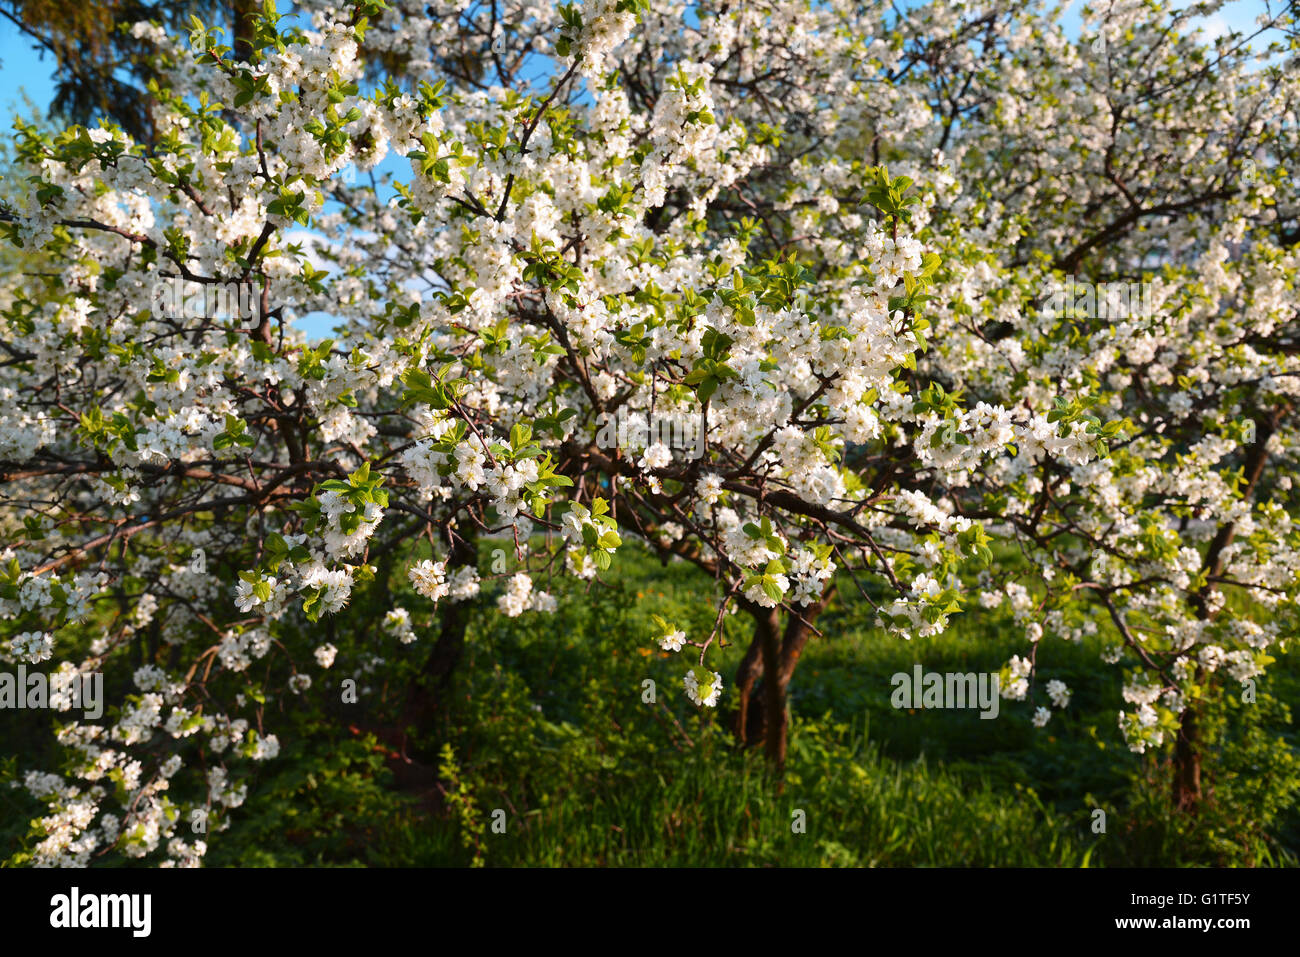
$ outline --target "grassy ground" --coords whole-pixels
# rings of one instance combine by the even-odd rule
[[[682,659],[650,649],[654,612],[697,634],[708,631],[712,583],[684,564],[663,565],[630,550],[616,564],[610,587],[569,594],[556,616],[477,616],[457,682],[452,719],[424,745],[451,744],[433,800],[399,799],[382,787],[383,771],[354,739],[355,766],[335,744],[324,749],[337,764],[335,790],[306,784],[290,763],[287,780],[264,782],[269,795],[296,784],[289,800],[269,799],[260,823],[246,819],[215,847],[212,863],[310,863],[548,865],[1042,866],[1288,864],[1300,846],[1298,743],[1283,701],[1294,700],[1300,679],[1294,656],[1282,658],[1262,682],[1259,704],[1226,704],[1209,723],[1218,730],[1206,766],[1211,801],[1196,821],[1174,816],[1166,809],[1167,768],[1127,752],[1115,726],[1120,670],[1100,664],[1096,642],[1046,642],[1039,659],[1074,690],[1073,704],[1042,730],[1031,727],[1028,706],[1005,702],[997,720],[980,720],[975,711],[903,711],[890,706],[890,676],[919,662],[929,671],[996,671],[1023,643],[1005,617],[976,610],[938,638],[908,642],[879,633],[854,602],[832,607],[799,667],[792,690],[792,745],[784,791],[779,795],[756,757],[736,752],[716,713],[697,711],[681,694]],[[749,633],[742,615],[727,631],[731,646],[717,662],[727,686]],[[303,827],[304,841],[285,841],[277,804],[321,820]],[[1106,811],[1106,832],[1093,833],[1094,809]],[[656,704],[644,703],[645,680],[656,681]]]
[[[698,636],[713,624],[712,582],[684,563],[666,565],[625,546],[605,588],[555,582],[561,610],[506,619],[491,610],[474,615],[444,721],[413,744],[429,767],[423,784],[399,780],[369,729],[390,722],[432,636],[401,647],[377,625],[387,604],[359,593],[348,610],[323,628],[340,649],[338,663],[293,710],[277,709],[267,719],[283,745],[280,757],[262,766],[227,830],[210,836],[209,866],[371,865],[1016,866],[1272,865],[1293,863],[1300,850],[1300,747],[1285,704],[1300,692],[1298,656],[1282,656],[1260,683],[1259,702],[1248,707],[1231,697],[1208,715],[1207,807],[1195,820],[1169,814],[1167,769],[1156,757],[1130,755],[1116,729],[1121,671],[1099,663],[1097,638],[1075,644],[1045,639],[1038,662],[1074,690],[1073,703],[1044,729],[1032,728],[1028,706],[1004,701],[996,720],[980,720],[976,711],[895,710],[890,677],[919,663],[928,671],[996,671],[1024,642],[1005,615],[974,609],[940,637],[908,642],[875,631],[863,602],[838,601],[823,617],[793,681],[791,747],[784,789],[779,794],[759,757],[736,751],[718,713],[693,707],[680,689],[685,661],[652,648],[655,612]],[[0,784],[0,861],[18,846],[40,805]],[[12,772],[49,762],[36,751],[48,737],[12,723],[0,730],[0,747]],[[750,630],[743,614],[727,625],[728,648],[712,662],[724,678],[724,707]],[[334,685],[375,652],[387,662],[363,678],[359,704],[339,706]],[[1097,808],[1106,812],[1106,832],[1092,830]],[[421,599],[397,595],[418,617]],[[655,704],[645,703],[646,680],[655,681]]]

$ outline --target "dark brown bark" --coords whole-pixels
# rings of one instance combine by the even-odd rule
[[[1176,808],[1181,811],[1195,813],[1202,799],[1201,776],[1201,757],[1199,744],[1197,708],[1189,705],[1180,717],[1180,724],[1175,745],[1173,795]]]
[[[762,640],[760,632],[767,624],[767,618],[756,618],[755,634],[737,670],[735,681],[737,706],[732,722],[732,730],[738,741],[748,746],[762,740],[765,734],[762,724],[763,710],[761,706],[751,709],[750,704],[755,688],[763,673]]]
[[[786,684],[781,678],[781,650],[778,635],[777,614],[772,612],[772,627],[762,627],[758,629],[762,642],[761,649],[764,671],[762,682],[763,706],[765,721],[764,747],[767,760],[779,776],[783,770],[787,737]]]
[[[253,0],[233,0],[232,11],[234,42],[233,46],[235,59],[246,62],[252,59],[252,39],[254,31],[253,17],[259,12],[259,5]]]
[[[735,680],[738,705],[732,717],[732,729],[738,741],[745,747],[755,747],[762,743],[766,759],[779,776],[783,773],[787,755],[789,719],[787,705],[789,685],[802,652],[812,634],[812,624],[834,596],[832,587],[827,589],[818,603],[800,609],[799,616],[787,612],[784,630],[781,625],[781,612],[742,601],[742,606],[753,616],[755,623],[754,637],[737,671]]]

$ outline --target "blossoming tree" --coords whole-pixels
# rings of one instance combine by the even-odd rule
[[[5,503],[0,593],[7,659],[71,672],[122,671],[130,681],[104,721],[62,721],[63,773],[31,768],[25,787],[46,802],[36,861],[79,865],[108,852],[195,865],[206,849],[190,825],[243,803],[245,766],[279,751],[267,698],[305,693],[338,653],[321,629],[357,589],[399,573],[439,609],[429,627],[394,607],[386,628],[402,642],[432,644],[411,719],[425,715],[460,657],[467,613],[543,614],[555,607],[547,579],[600,577],[627,538],[697,565],[718,581],[714,629],[689,635],[671,621],[643,639],[685,656],[682,692],[698,707],[728,706],[737,736],[784,762],[787,686],[831,598],[870,603],[889,641],[939,633],[962,608],[1010,603],[1027,645],[1003,670],[1002,695],[1036,703],[1040,725],[1071,696],[1051,673],[1050,643],[1104,630],[1108,662],[1129,668],[1118,728],[1131,749],[1173,748],[1181,803],[1199,798],[1196,714],[1206,695],[1259,675],[1293,623],[1300,542],[1289,505],[1296,353],[1295,54],[1279,46],[1257,54],[1238,36],[1208,46],[1159,3],[1119,2],[1088,15],[1082,38],[1068,39],[1055,12],[1008,2],[930,4],[899,15],[890,4],[775,0],[742,4],[591,0],[581,4],[362,2],[337,8],[311,3],[311,30],[284,24],[270,5],[229,47],[200,22],[186,38],[139,23],[170,79],[151,91],[156,142],[146,148],[112,127],[19,133],[25,177],[7,185],[4,230],[38,265],[4,281],[0,488]],[[753,622],[747,650],[731,683],[711,665],[736,610]],[[686,454],[648,427],[663,417],[696,424],[703,439]],[[290,321],[313,311],[338,318],[334,339],[307,340]],[[647,425],[642,443],[602,439],[611,416]],[[505,541],[511,568],[479,567],[479,539]],[[1138,308],[1110,301],[1118,283],[1150,287]],[[1036,574],[1028,581],[995,558],[1014,550]],[[1293,39],[1293,22],[1279,16],[1263,25]],[[95,629],[84,655],[71,636]],[[410,558],[421,537],[434,557]]]

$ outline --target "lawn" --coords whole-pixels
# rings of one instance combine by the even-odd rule
[[[281,739],[297,742],[266,768],[227,832],[213,838],[208,864],[463,865],[1101,866],[1294,864],[1300,845],[1298,743],[1287,706],[1300,686],[1295,656],[1284,656],[1261,683],[1254,705],[1227,696],[1210,714],[1206,806],[1195,819],[1169,813],[1167,768],[1158,757],[1129,754],[1115,725],[1122,674],[1097,657],[1104,631],[1079,643],[1045,639],[1038,661],[1073,689],[1073,703],[1041,730],[1030,725],[1030,706],[1003,700],[996,720],[981,720],[976,711],[894,709],[890,677],[919,663],[928,671],[996,671],[1024,642],[1007,615],[974,607],[938,638],[903,641],[873,628],[869,607],[848,588],[823,618],[793,681],[791,751],[784,783],[778,788],[758,756],[737,751],[718,712],[696,710],[681,692],[682,661],[651,644],[656,612],[698,635],[712,624],[712,582],[683,562],[663,566],[648,553],[626,548],[604,585],[555,584],[569,598],[555,615],[475,615],[443,720],[418,736],[411,749],[423,776],[385,757],[386,747],[366,730],[383,724],[421,645],[399,646],[368,622],[363,599],[333,626],[341,649],[384,657],[387,680],[365,688],[359,705],[279,716],[299,728]],[[718,661],[726,687],[749,634],[743,614],[727,624],[727,651]],[[655,703],[646,703],[646,679],[655,681]]]

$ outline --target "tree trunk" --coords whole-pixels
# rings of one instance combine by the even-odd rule
[[[751,702],[755,697],[755,689],[763,673],[764,667],[762,652],[763,643],[762,633],[765,628],[775,627],[771,619],[775,616],[757,615],[755,619],[755,634],[738,668],[735,680],[737,708],[732,721],[732,731],[739,742],[746,746],[751,746],[764,739],[763,717],[764,713],[761,701],[755,702],[756,706],[751,708]]]
[[[233,48],[235,59],[241,61],[250,61],[252,57],[252,41],[254,30],[253,18],[260,10],[254,0],[233,0],[232,7],[233,35],[234,39]]]
[[[1202,800],[1201,777],[1201,758],[1199,743],[1197,710],[1195,704],[1189,704],[1180,717],[1180,725],[1175,745],[1173,795],[1177,810],[1195,814]]]
[[[437,640],[418,678],[409,691],[401,723],[402,753],[406,755],[406,740],[410,729],[425,729],[443,713],[444,699],[455,670],[462,656],[469,617],[469,603],[444,601],[438,611],[439,630]],[[458,538],[450,549],[446,565],[449,571],[460,566],[475,564],[477,557],[477,547],[474,540]]]
[[[373,734],[378,742],[374,749],[383,754],[397,789],[419,793],[423,801],[441,808],[436,787],[438,778],[434,747],[423,753],[411,754],[410,741],[414,734],[429,731],[446,713],[446,698],[456,668],[463,654],[467,626],[470,619],[470,603],[444,601],[437,610],[438,636],[420,673],[407,690],[406,697],[394,722],[356,720],[349,725],[353,735]],[[447,563],[448,569],[474,563],[477,556],[476,543],[458,539],[449,552]],[[385,555],[387,566],[391,568],[391,555]],[[380,580],[388,581],[387,570]]]
[[[764,627],[759,629],[762,641],[761,651],[764,673],[762,680],[763,708],[765,721],[764,748],[766,758],[779,777],[783,773],[788,735],[788,717],[786,705],[788,679],[783,679],[781,665],[781,649],[776,625],[778,617],[774,611],[772,618],[773,627]]]
[[[787,757],[789,717],[787,706],[789,685],[801,654],[812,632],[812,623],[830,602],[834,588],[828,588],[819,602],[799,609],[799,616],[787,612],[784,630],[781,625],[781,611],[747,602],[741,604],[754,618],[755,628],[751,643],[738,668],[735,679],[737,707],[732,717],[732,731],[739,743],[746,747],[755,747],[762,743],[767,761],[779,776],[783,773]]]

